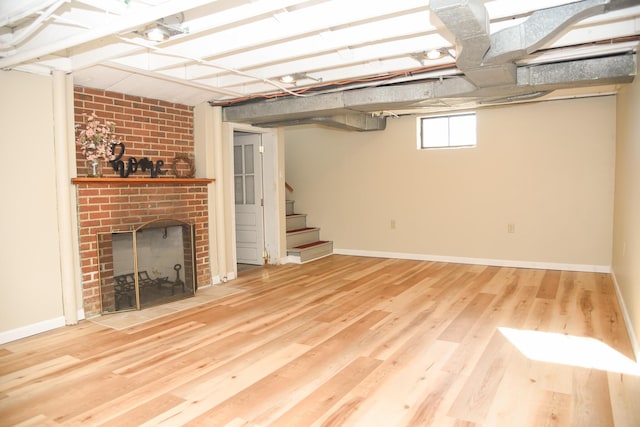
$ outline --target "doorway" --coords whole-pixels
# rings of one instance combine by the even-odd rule
[[[264,234],[262,157],[262,139],[260,134],[241,132],[235,131],[234,136],[233,148],[234,180],[235,222],[236,240],[236,262],[240,271],[242,264],[260,266],[264,264]]]
[[[277,131],[239,123],[224,123],[223,142],[226,146],[227,166],[225,176],[226,187],[229,197],[229,247],[229,268],[233,268],[225,278],[230,279],[237,277],[238,272],[247,270],[239,267],[254,268],[267,264],[282,262],[284,243],[284,222],[281,218],[284,214],[284,197],[282,193],[283,173],[280,166],[279,147]]]

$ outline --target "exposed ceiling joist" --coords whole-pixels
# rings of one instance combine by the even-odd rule
[[[0,65],[1,69],[50,74],[55,69],[73,74],[74,84],[191,105],[208,101],[225,107],[225,117],[265,126],[305,122],[332,124],[342,129],[381,130],[384,115],[419,113],[435,109],[468,108],[489,103],[551,98],[562,87],[586,95],[603,90],[589,88],[629,81],[628,66],[609,69],[586,60],[635,54],[640,36],[640,0],[405,0],[401,2],[343,0],[26,0],[19,2],[0,2]],[[155,42],[144,39],[146,30],[159,23],[173,22],[177,16],[181,30],[168,39]],[[286,74],[309,78],[285,79]]]

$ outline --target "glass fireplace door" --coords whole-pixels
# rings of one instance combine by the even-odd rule
[[[108,313],[131,310],[137,310],[193,296],[196,288],[195,275],[194,230],[192,225],[175,220],[157,220],[145,224],[130,232],[103,233],[98,236],[99,248],[102,313]]]

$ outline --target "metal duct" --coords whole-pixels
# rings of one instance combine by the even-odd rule
[[[470,101],[481,103],[487,101],[533,98],[557,89],[572,88],[631,82],[636,73],[635,54],[538,65],[517,66],[515,61],[529,54],[557,36],[569,26],[585,18],[609,11],[637,5],[637,0],[586,0],[534,12],[529,19],[518,25],[490,35],[488,15],[483,0],[431,0],[430,8],[456,38],[457,66],[464,76],[428,82],[367,88],[300,98],[287,98],[252,104],[224,107],[224,120],[250,123],[263,126],[277,126],[289,124],[320,123],[344,129],[363,131],[384,129],[384,117],[378,117],[371,123],[371,114],[363,116],[357,114],[418,107],[428,101],[446,99],[448,105],[468,105]]]
[[[586,0],[584,1],[563,5],[534,12],[527,20],[520,24],[500,31],[491,36],[491,47],[483,60],[483,64],[501,64],[514,61],[534,51],[557,36],[569,26],[589,17],[603,13],[607,10],[614,10],[637,5],[637,1]]]
[[[448,106],[463,105],[489,99],[522,99],[527,96],[559,89],[585,87],[606,84],[620,84],[632,82],[636,72],[636,54],[628,54],[616,56],[590,59],[559,63],[522,66],[517,69],[516,82],[512,85],[497,87],[476,87],[464,77],[452,77],[447,79],[393,86],[374,87],[302,98],[284,98],[263,102],[233,106],[223,107],[223,120],[242,123],[250,123],[257,126],[268,127],[318,123],[343,129],[363,131],[384,129],[384,117],[373,117],[372,113],[384,110],[403,109],[419,107],[427,101],[446,99]],[[377,121],[371,122],[372,117]]]
[[[381,116],[375,116],[371,114],[359,113],[347,113],[343,114],[324,117],[313,117],[298,119],[290,119],[282,121],[259,123],[261,122],[254,123],[255,126],[266,127],[295,126],[293,125],[316,124],[349,131],[373,131],[384,130],[386,127],[386,118]]]
[[[459,67],[466,68],[470,66],[476,66],[481,62],[484,55],[489,48],[491,41],[489,35],[489,19],[488,14],[483,2],[480,0],[432,0],[430,3],[430,8],[453,34],[456,38],[457,46],[457,62]]]
[[[529,54],[559,35],[569,26],[589,17],[609,11],[638,5],[636,0],[587,0],[536,11],[525,22],[490,35],[486,9],[482,0],[432,0],[429,5],[433,11],[455,37],[458,54],[457,66],[477,87],[488,87],[514,84],[516,80],[516,68],[515,61]]]

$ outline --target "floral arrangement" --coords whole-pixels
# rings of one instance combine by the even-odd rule
[[[115,134],[115,123],[106,120],[101,122],[95,112],[90,115],[85,113],[83,114],[87,119],[86,125],[76,125],[76,133],[80,128],[76,141],[87,160],[95,160],[99,159],[114,160],[113,146],[117,141]]]

